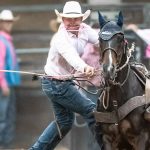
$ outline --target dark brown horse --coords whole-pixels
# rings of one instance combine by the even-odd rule
[[[100,13],[99,14],[100,31],[99,35],[100,47],[100,51],[104,82],[102,89],[103,89],[97,104],[97,110],[95,113],[95,117],[97,121],[96,126],[97,138],[99,138],[99,134],[102,133],[103,137],[104,150],[150,150],[150,124],[149,120],[145,119],[143,115],[147,115],[146,111],[145,111],[148,107],[150,102],[149,100],[150,98],[146,98],[145,90],[147,71],[144,65],[135,62],[130,60],[131,52],[132,49],[129,49],[126,42],[122,28],[123,24],[123,17],[120,11],[117,21],[106,21]]]

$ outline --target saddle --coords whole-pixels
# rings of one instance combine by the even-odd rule
[[[146,65],[144,65],[140,63],[134,63],[136,62],[132,63],[131,64],[131,69],[132,69],[139,80],[144,86],[145,88],[145,96],[147,103],[148,101],[146,108],[146,112],[145,110],[144,116],[145,120],[146,120],[150,122],[150,105],[149,101],[150,97],[150,73],[145,66]]]
[[[145,86],[146,84],[146,78],[149,78],[150,80],[150,75],[145,65],[141,63],[134,62],[130,62],[131,69],[132,69],[140,82]]]

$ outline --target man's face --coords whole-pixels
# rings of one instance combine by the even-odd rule
[[[79,30],[81,22],[82,22],[82,17],[74,18],[65,18],[63,17],[62,19],[64,23],[66,30],[72,31],[76,31]]]
[[[12,31],[13,23],[13,21],[1,21],[1,29],[9,33]]]

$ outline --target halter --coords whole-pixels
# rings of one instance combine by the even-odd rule
[[[122,57],[123,54],[121,54],[121,59],[119,56],[116,48],[111,45],[111,43],[108,43],[105,48],[101,49],[101,52],[102,56],[108,50],[112,51],[116,54],[117,58],[117,65],[116,63],[117,69],[115,71],[115,72],[117,76],[117,72],[121,71],[124,67],[128,66],[128,69],[127,74],[123,82],[121,83],[117,82],[116,83],[115,78],[109,82],[113,85],[116,85],[123,86],[127,80],[129,75],[130,69],[129,65],[128,65],[130,57],[131,57],[131,53],[134,51],[135,45],[133,42],[132,45],[130,49],[127,47],[127,43],[124,38],[124,32],[123,32],[121,27],[117,25],[117,23],[113,21],[109,21],[111,22],[108,22],[104,25],[99,34],[99,40],[101,39],[106,42],[110,40],[117,34],[123,35],[122,36],[123,38],[121,42],[124,42],[123,52],[125,54],[126,58],[126,59],[125,63],[121,66],[120,65]],[[102,100],[102,102],[104,109],[107,109],[109,105],[109,93],[110,87],[105,85],[104,84],[104,89],[100,97],[98,98]],[[115,104],[114,106],[116,106]]]
[[[109,40],[117,34],[119,34],[123,35],[123,39],[124,38],[124,31],[123,33],[122,29],[116,22],[112,21],[108,21],[103,27],[100,32],[99,35],[99,40],[101,39],[105,41],[108,41]],[[121,65],[123,66],[117,67],[116,72],[117,72],[123,69],[128,63],[131,56],[131,53],[134,51],[135,45],[133,42],[132,45],[130,49],[128,48],[127,47],[127,41],[126,43],[125,39],[122,40],[124,40],[124,53],[126,53],[126,60],[125,64]],[[117,57],[118,55],[117,50],[109,45],[109,46],[101,50],[102,52],[101,51],[102,57],[104,53],[108,50],[109,50],[113,51],[116,55]],[[118,61],[117,66],[119,66],[120,62],[119,63]]]
[[[120,63],[121,59],[118,55],[118,53],[115,47],[112,46],[111,39],[113,40],[112,38],[118,34],[119,34],[123,37],[121,37],[121,42],[123,42],[123,40],[125,44],[124,34],[124,32],[123,32],[121,27],[115,22],[114,21],[110,21],[106,23],[101,30],[99,34],[99,41],[102,40],[108,42],[108,44],[106,45],[107,46],[101,49],[101,53],[102,57],[103,55],[107,50],[111,50],[112,51],[116,54],[117,58],[118,65]],[[124,43],[124,50],[125,52],[125,47],[126,47]],[[116,40],[118,39],[113,39]]]

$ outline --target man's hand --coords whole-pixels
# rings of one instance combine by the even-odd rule
[[[3,96],[9,96],[10,95],[10,91],[9,87],[4,87],[6,88],[2,88],[2,92]]]
[[[84,68],[84,73],[88,76],[90,77],[94,75],[94,71],[95,71],[94,67],[92,67],[88,65]]]

